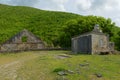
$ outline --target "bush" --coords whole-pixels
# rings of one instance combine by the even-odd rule
[[[66,71],[66,69],[62,68],[56,68],[52,71],[55,72]]]

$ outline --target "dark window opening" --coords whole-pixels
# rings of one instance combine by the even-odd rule
[[[27,36],[23,36],[22,38],[22,42],[27,42],[28,37]]]

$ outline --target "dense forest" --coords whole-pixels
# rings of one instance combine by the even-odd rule
[[[48,11],[36,9],[35,8],[19,6],[11,6],[0,4],[0,44],[1,44],[17,33],[24,29],[27,29],[40,38],[45,42],[46,46],[70,48],[71,46],[71,38],[77,35],[79,35],[85,32],[91,31],[93,28],[95,24],[99,24],[104,33],[109,34],[110,38],[111,41],[115,42],[115,48],[118,50],[120,50],[120,28],[117,26],[116,26],[114,22],[112,22],[110,18],[107,19],[103,17],[90,15],[88,16],[84,16],[76,14],[63,12]]]

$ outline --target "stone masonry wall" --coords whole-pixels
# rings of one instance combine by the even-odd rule
[[[105,35],[99,35],[93,34],[92,37],[92,53],[99,54],[102,52],[109,52],[109,40],[107,36]]]
[[[2,52],[12,52],[16,51],[29,50],[33,50],[44,49],[45,46],[43,42],[38,38],[30,32],[26,30],[24,30],[20,32],[7,41],[1,45],[0,50]],[[22,41],[22,37],[26,37],[26,42],[24,42]]]
[[[8,52],[19,51],[30,50],[34,50],[43,49],[44,47],[44,45],[40,43],[24,43],[16,44],[18,43],[14,44],[10,43],[12,44],[5,44],[1,46],[1,52],[5,52],[3,51]]]

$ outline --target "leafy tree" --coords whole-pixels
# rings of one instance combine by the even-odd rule
[[[115,43],[115,49],[120,50],[120,31],[116,33],[119,35],[117,37],[116,35],[114,39]]]
[[[114,37],[115,36],[116,36],[114,32],[115,31],[113,31],[116,26],[115,27],[115,23],[112,22],[111,19],[107,18],[109,19],[102,18],[104,17],[92,16],[93,15],[89,16],[82,16],[78,19],[67,21],[67,22],[63,28],[63,34],[61,34],[60,38],[60,42],[58,43],[63,43],[59,45],[63,45],[64,43],[64,46],[69,47],[71,46],[71,41],[70,41],[72,37],[76,36],[77,35],[84,34],[82,33],[90,32],[93,28],[95,24],[99,24],[104,33],[109,34],[110,38]],[[113,41],[115,41],[114,39]],[[65,43],[66,41],[66,45]]]
[[[29,7],[19,6],[9,6],[0,4],[0,44],[1,44],[13,36],[17,33],[24,29],[27,29],[37,36],[37,37],[42,39],[49,47],[59,47],[70,48],[71,46],[71,38],[78,35],[88,32],[92,30],[94,25],[97,24],[99,24],[104,33],[109,34],[110,36],[111,41],[114,41],[116,44],[117,49],[119,49],[120,51],[119,42],[119,37],[118,33],[120,30],[120,28],[116,26],[114,22],[112,22],[109,18],[107,19],[103,17],[90,15],[91,16],[83,16],[71,13],[62,12],[48,11],[41,10]]]

